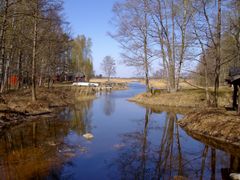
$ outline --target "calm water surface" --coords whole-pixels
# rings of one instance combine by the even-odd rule
[[[128,102],[127,99],[145,90],[145,86],[135,83],[129,85],[129,89],[122,91],[115,91],[111,93],[102,93],[97,99],[93,100],[76,103],[74,107],[69,107],[60,112],[59,117],[46,117],[15,127],[1,136],[0,143],[0,174],[2,179],[80,179],[87,180],[98,179],[102,180],[107,179],[172,179],[176,176],[183,176],[189,179],[227,179],[229,172],[240,172],[240,153],[239,149],[224,147],[225,152],[216,148],[216,143],[211,143],[205,144],[190,137],[175,123],[184,115],[139,106],[134,103]],[[82,135],[89,132],[95,136],[92,140],[86,140]]]

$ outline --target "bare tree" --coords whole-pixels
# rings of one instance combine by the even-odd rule
[[[148,6],[149,0],[126,0],[121,3],[115,3],[113,10],[115,14],[114,24],[117,30],[116,34],[111,34],[111,38],[112,37],[119,42],[123,50],[122,55],[123,61],[126,65],[135,67],[139,70],[144,73],[146,88],[147,92],[150,90],[149,83],[149,71],[153,58],[151,46],[151,40],[149,36],[150,18],[148,12]]]
[[[166,77],[168,84],[168,88],[170,92],[177,90],[179,86],[179,82],[181,71],[185,56],[187,47],[188,47],[187,40],[187,26],[190,18],[192,14],[191,6],[190,5],[190,1],[186,0],[179,1],[151,0],[149,6],[149,12],[152,20],[151,35],[159,46],[161,54],[157,56],[162,59],[164,68],[166,71]],[[182,5],[177,6],[177,3]]]
[[[204,67],[204,71],[205,85],[205,93],[208,106],[209,104],[210,106],[210,101],[208,80],[208,65],[207,56],[206,47],[204,43],[204,37],[201,36],[199,31],[201,30],[196,27],[195,21],[196,20],[192,19],[193,29],[193,33],[195,36],[195,37],[199,44],[200,45],[202,58],[199,62],[200,64],[201,62]]]
[[[116,64],[114,59],[110,56],[106,56],[103,60],[101,64],[101,67],[108,79],[108,81],[110,81],[110,77],[116,74]]]
[[[204,65],[205,66],[205,72],[208,67],[211,63],[214,67],[214,93],[213,104],[216,108],[218,105],[218,96],[220,81],[219,82],[220,77],[221,63],[222,65],[221,56],[221,0],[218,0],[218,4],[216,8],[214,2],[205,0],[202,0],[199,2],[196,1],[193,5],[196,11],[197,11],[196,16],[193,21],[194,21],[194,34],[200,46]],[[208,63],[207,58],[207,52],[212,52],[212,57],[215,61]],[[207,71],[205,74],[206,88],[207,88],[207,75],[208,77]],[[212,10],[213,14],[210,14],[209,8],[216,10],[217,11],[213,11]],[[207,93],[207,89],[206,89],[206,94]],[[217,17],[216,19],[214,18]]]

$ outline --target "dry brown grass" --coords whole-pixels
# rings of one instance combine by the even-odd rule
[[[180,126],[187,130],[188,131],[190,131],[194,133],[200,134],[211,137],[220,139],[221,140],[232,143],[236,143],[240,146],[240,116],[237,116],[232,114],[228,112],[223,109],[203,109],[203,110],[196,112],[192,112],[187,115],[184,119],[179,122]]]
[[[153,95],[150,93],[146,93],[140,94],[128,100],[133,101],[141,104],[152,105],[166,106],[175,107],[194,107],[192,108],[199,107],[203,107],[207,106],[207,104],[205,96],[205,91],[201,89],[183,89],[183,90],[176,92],[172,93],[168,93],[165,91],[163,91],[157,94]],[[221,87],[219,95],[220,95],[219,100],[219,106],[223,107],[224,106],[231,104],[231,89],[226,87]]]
[[[48,107],[53,106],[64,106],[68,104],[73,98],[72,99],[73,95],[69,90],[65,90],[65,88],[54,88],[50,89],[44,88],[38,88],[37,91],[37,100],[36,102],[32,102],[31,97],[31,91],[30,89],[26,89],[19,91],[11,92],[3,95],[4,100],[5,98],[6,104],[4,104],[10,108],[10,109],[21,112],[33,114],[38,113],[47,112],[51,112],[52,110]]]
[[[167,83],[165,79],[150,79],[149,82],[150,87],[156,88],[159,89],[167,89]],[[195,84],[191,81],[193,80],[189,80],[188,79],[189,83],[185,82],[182,78],[180,81],[180,89],[197,89],[196,87],[189,85],[191,84]],[[143,79],[139,81],[142,83],[143,84],[146,82]]]
[[[111,77],[110,82],[117,83],[129,83],[135,81],[136,81],[136,79],[128,78],[112,78]],[[90,82],[94,82],[105,83],[108,81],[107,78],[94,78],[90,80]]]

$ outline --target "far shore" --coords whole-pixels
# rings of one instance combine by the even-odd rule
[[[72,82],[67,82],[63,83],[54,83],[52,88],[42,87],[37,87],[37,100],[34,102],[32,102],[31,97],[31,88],[22,89],[17,91],[10,91],[6,93],[1,94],[0,99],[0,118],[1,116],[0,125],[0,132],[5,129],[7,129],[30,120],[36,119],[42,116],[55,116],[58,114],[59,110],[67,106],[71,106],[80,101],[86,101],[91,100],[96,98],[96,90],[91,87],[86,87],[72,86]],[[126,83],[130,81],[114,80],[114,83],[118,83],[113,85],[112,90],[122,90],[127,89]],[[102,84],[107,79],[101,79]],[[99,82],[99,78],[92,81]]]

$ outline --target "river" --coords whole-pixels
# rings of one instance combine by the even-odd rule
[[[60,111],[58,117],[50,117],[46,116],[35,120],[15,127],[3,133],[0,139],[0,171],[1,179],[81,179],[86,180],[99,179],[103,180],[108,179],[172,179],[177,176],[182,176],[191,179],[227,179],[230,172],[240,172],[240,158],[239,153],[234,153],[235,150],[227,152],[217,149],[216,145],[206,144],[191,137],[177,125],[177,121],[184,116],[179,113],[154,108],[144,107],[127,101],[127,99],[145,90],[143,85],[136,83],[131,83],[128,90],[114,91],[110,93],[105,93],[99,94],[97,99],[79,102],[72,107],[68,107]],[[86,133],[92,133],[95,138],[88,140],[82,136]]]

